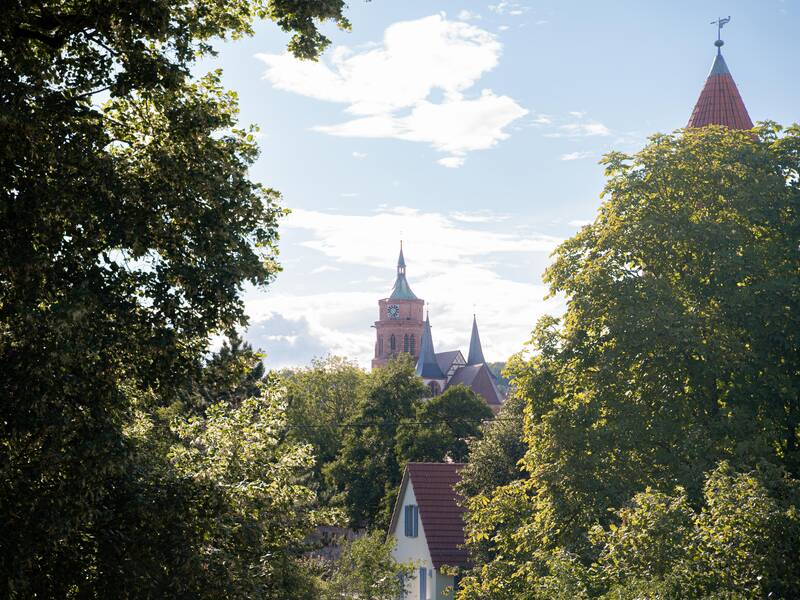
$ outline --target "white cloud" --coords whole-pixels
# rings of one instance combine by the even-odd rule
[[[466,223],[493,223],[505,221],[509,219],[509,215],[503,215],[497,214],[492,211],[487,209],[471,212],[463,212],[459,211],[451,213],[450,216],[454,220]]]
[[[613,132],[605,125],[599,122],[580,117],[580,120],[567,123],[558,126],[556,131],[544,134],[545,137],[556,138],[573,137],[571,138],[585,137],[608,136]],[[573,117],[580,113],[570,113]]]
[[[353,157],[357,159],[362,159],[367,157],[367,154],[365,153],[360,152],[356,151],[353,151],[352,154]]]
[[[498,30],[501,31],[507,31],[510,27],[506,25],[500,25],[499,27],[498,25]]]
[[[398,22],[386,29],[382,46],[357,52],[343,46],[333,49],[328,62],[299,61],[287,53],[278,55],[257,54],[267,67],[264,76],[274,87],[317,99],[347,104],[346,112],[357,117],[342,123],[313,127],[317,131],[342,137],[391,138],[430,144],[439,151],[458,156],[469,151],[489,148],[509,136],[504,130],[508,124],[528,113],[515,100],[485,89],[478,96],[466,97],[466,92],[486,73],[498,64],[502,46],[493,34],[468,23],[448,20],[440,14],[412,21]],[[442,101],[433,101],[430,97],[436,90],[442,93]],[[449,160],[442,164],[452,166],[457,161]]]
[[[568,222],[568,225],[574,227],[582,227],[590,224],[594,221],[588,220],[572,220]]]
[[[450,99],[438,104],[426,101],[420,101],[406,117],[387,114],[365,117],[332,126],[318,126],[313,129],[332,135],[348,137],[381,138],[391,138],[419,142],[427,142],[440,151],[455,154],[462,154],[468,151],[489,148],[509,136],[503,129],[510,123],[528,112],[508,96],[496,96],[489,90],[483,90],[479,98],[469,100],[461,98]]]
[[[343,192],[345,193],[340,193],[340,197],[351,198],[358,197],[359,195],[358,193],[352,192]]]
[[[587,151],[578,151],[570,153],[560,155],[560,160],[565,161],[572,161],[591,157],[594,153]]]
[[[482,18],[480,14],[464,9],[462,9],[458,14],[458,19],[462,21],[479,20]]]
[[[492,12],[499,15],[507,14],[513,16],[521,16],[530,10],[529,6],[520,3],[507,0],[502,0],[496,4],[492,4],[488,5],[488,9]]]
[[[309,272],[312,274],[317,274],[325,272],[336,272],[342,270],[338,268],[328,265],[322,265],[322,266],[315,268]]]
[[[552,237],[491,228],[491,223],[500,218],[487,211],[448,215],[403,208],[362,215],[345,215],[295,209],[282,226],[306,239],[301,245],[319,252],[326,262],[332,261],[374,273],[354,284],[342,282],[340,288],[312,294],[299,287],[295,294],[280,290],[280,280],[266,293],[246,298],[248,314],[261,339],[268,335],[299,336],[293,340],[280,338],[264,341],[267,351],[278,345],[282,354],[294,352],[294,364],[303,364],[313,356],[331,352],[357,359],[365,367],[373,354],[374,332],[370,327],[377,315],[377,301],[389,292],[393,279],[398,246],[386,240],[397,239],[402,229],[409,281],[415,293],[430,303],[435,342],[438,351],[457,347],[466,352],[474,304],[477,311],[485,353],[489,360],[503,360],[521,349],[538,317],[545,313],[558,314],[563,311],[563,300],[559,298],[544,301],[545,287],[534,283],[538,274],[533,271],[519,278],[503,275],[497,265],[542,263],[560,240]],[[276,321],[282,325],[276,332],[261,324]]]
[[[466,159],[462,156],[453,155],[448,157],[442,158],[436,161],[437,163],[443,166],[450,168],[458,168],[462,166]]]

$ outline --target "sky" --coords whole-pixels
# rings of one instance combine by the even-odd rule
[[[642,2],[545,0],[473,2],[444,0],[352,0],[347,10],[352,32],[323,27],[333,42],[318,62],[298,62],[284,51],[289,37],[272,23],[258,23],[254,37],[217,44],[218,56],[201,61],[197,74],[221,67],[225,86],[239,93],[241,125],[257,124],[261,155],[250,171],[253,179],[282,193],[282,204],[293,212],[280,223],[280,261],[284,270],[266,289],[246,288],[244,298],[250,323],[244,337],[266,353],[267,367],[304,366],[315,356],[340,354],[367,366],[373,354],[378,300],[388,295],[394,280],[399,244],[403,239],[409,284],[428,303],[436,350],[467,349],[473,313],[477,316],[487,361],[503,361],[523,348],[539,316],[564,312],[565,298],[550,297],[541,277],[555,248],[596,216],[604,181],[600,157],[611,150],[635,153],[652,134],[684,127],[710,68],[715,52],[716,27],[709,23],[719,17],[733,17],[723,30],[723,53],[753,121],[770,119],[787,125],[798,120],[800,81],[793,73],[799,51],[800,0]]]

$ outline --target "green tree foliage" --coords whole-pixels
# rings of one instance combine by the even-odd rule
[[[329,495],[321,470],[336,459],[340,451],[345,433],[346,425],[358,409],[366,378],[365,373],[354,363],[340,357],[330,356],[324,359],[314,359],[308,368],[282,373],[282,379],[287,391],[287,417],[292,438],[312,445],[316,460],[314,471],[317,486],[323,499],[327,499]]]
[[[469,452],[468,443],[482,435],[481,424],[492,418],[493,414],[484,400],[469,388],[461,385],[449,388],[442,394],[429,399],[421,399],[416,401],[414,421],[403,421],[397,431],[396,446],[400,462],[440,462],[448,460],[455,462],[464,462]]]
[[[182,537],[165,535],[152,556],[134,553],[128,542],[155,528],[160,503],[147,504],[148,490],[166,503],[170,497],[150,476],[161,477],[159,470],[138,470],[131,444],[121,433],[133,417],[131,390],[154,404],[169,405],[194,377],[210,333],[228,331],[245,320],[240,294],[243,283],[267,284],[276,274],[278,194],[247,179],[247,169],[258,153],[251,134],[236,127],[236,96],[221,89],[218,73],[194,80],[189,75],[192,62],[211,51],[212,39],[249,34],[254,17],[265,17],[296,33],[291,48],[300,56],[313,57],[327,42],[317,30],[317,21],[331,18],[343,25],[341,0],[317,0],[309,2],[191,0],[184,2],[21,0],[4,4],[0,32],[0,395],[0,523],[0,571],[9,591],[34,584],[42,597],[117,596],[136,593],[134,566],[112,549],[127,548],[145,564],[167,563],[182,552]],[[114,575],[116,591],[99,587]],[[103,92],[109,101],[98,107]]]
[[[525,477],[519,464],[528,448],[523,438],[523,416],[526,399],[520,395],[511,395],[502,406],[495,419],[484,424],[480,435],[475,436],[469,446],[469,461],[460,472],[461,476],[460,491],[467,498],[483,493],[490,493],[496,488]]]
[[[393,557],[392,552],[395,542],[393,538],[387,538],[384,531],[374,531],[343,544],[340,555],[331,572],[322,583],[321,600],[339,600],[347,598],[356,598],[366,600],[395,600],[403,596],[403,582],[411,577],[414,565],[406,563],[397,563]]]
[[[513,367],[515,383],[527,399],[525,436],[530,448],[524,460],[527,478],[472,499],[469,537],[489,560],[474,571],[461,598],[521,598],[580,597],[583,575],[599,556],[588,532],[620,525],[621,510],[649,487],[652,494],[672,494],[678,486],[693,514],[719,514],[720,519],[763,522],[753,502],[724,504],[725,487],[709,494],[707,483],[723,460],[742,475],[759,469],[797,478],[799,468],[800,378],[800,210],[800,126],[783,131],[768,123],[753,133],[710,127],[651,138],[651,143],[635,157],[612,153],[604,160],[609,178],[599,218],[561,246],[545,276],[553,292],[567,295],[568,307],[562,324],[545,318],[535,330],[531,359]],[[751,546],[739,556],[721,551],[715,570],[754,572],[775,559],[772,547],[797,543],[772,536],[773,528],[765,525],[758,535],[770,542]],[[640,560],[653,565],[673,560],[655,553]],[[739,583],[728,587],[748,596],[750,587]],[[775,510],[796,513],[796,500]],[[781,583],[774,583],[775,594],[785,593]],[[771,490],[769,478],[760,484]]]
[[[337,459],[326,468],[326,475],[346,510],[351,523],[355,527],[373,526],[379,528],[387,525],[402,476],[402,465],[396,453],[396,435],[402,421],[414,418],[415,401],[427,395],[428,389],[416,375],[412,359],[403,353],[383,367],[372,371],[367,377],[363,393],[356,411],[347,423],[341,450]]]
[[[315,494],[302,483],[314,462],[310,446],[285,442],[286,422],[283,402],[273,390],[271,395],[247,399],[236,408],[222,402],[210,406],[205,417],[176,418],[172,427],[179,440],[170,449],[168,457],[178,475],[205,491],[204,501],[213,508],[198,525],[197,551],[207,575],[202,597],[283,598],[301,588],[303,574],[298,562],[305,538],[318,522]]]
[[[210,405],[222,402],[235,406],[248,398],[260,395],[260,386],[265,374],[262,354],[253,350],[251,345],[245,341],[234,331],[223,343],[222,347],[203,363],[195,380],[183,393],[186,398],[187,409],[202,412]]]

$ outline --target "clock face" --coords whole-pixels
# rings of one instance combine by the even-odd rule
[[[398,319],[399,317],[400,309],[399,305],[395,304],[390,304],[387,308],[387,313],[390,319]]]

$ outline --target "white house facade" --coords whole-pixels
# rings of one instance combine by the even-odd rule
[[[463,547],[463,509],[457,504],[457,495],[453,487],[459,481],[458,470],[464,465],[452,463],[410,463],[406,468],[388,533],[397,541],[393,553],[395,559],[400,562],[410,562],[414,564],[413,577],[406,581],[404,600],[452,600],[457,578],[443,573],[443,567],[467,567],[467,554]]]

